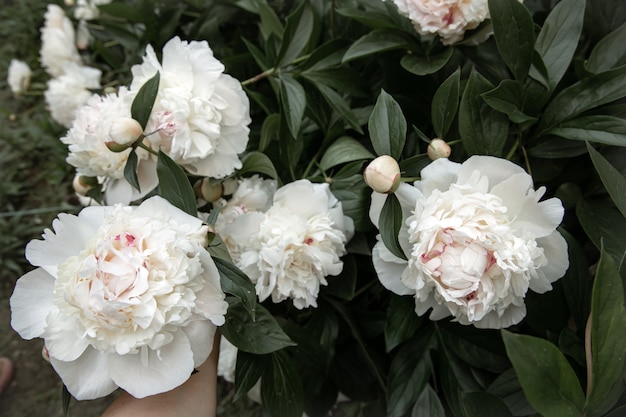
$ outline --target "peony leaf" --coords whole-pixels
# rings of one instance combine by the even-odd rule
[[[409,72],[413,74],[422,76],[425,75],[433,74],[445,66],[452,56],[454,51],[454,48],[445,48],[442,52],[431,55],[426,55],[408,54],[402,57],[400,62],[402,67]]]
[[[585,116],[566,121],[561,123],[556,127],[546,133],[573,140],[588,141],[610,145],[626,147],[626,119],[605,115],[592,115],[590,116]]]
[[[611,198],[620,212],[626,217],[626,180],[622,174],[615,168],[597,151],[587,142],[587,148],[594,166]]]
[[[256,308],[256,291],[254,286],[247,275],[246,275],[236,266],[231,263],[219,258],[213,257],[214,262],[220,274],[220,284],[222,289],[226,294],[230,294],[240,299],[243,306],[250,315],[253,320],[255,320]]]
[[[67,417],[69,414],[69,408],[72,397],[67,388],[63,383],[62,390],[62,405],[63,413],[64,417]]]
[[[411,415],[413,417],[421,417],[425,416],[434,417],[445,417],[445,412],[437,393],[433,389],[430,384],[427,384],[425,388],[419,396],[412,410]]]
[[[395,256],[401,259],[408,260],[398,241],[399,232],[402,225],[402,209],[397,197],[393,194],[388,194],[380,214],[379,221],[379,226],[381,238],[386,248]]]
[[[611,203],[607,201],[581,200],[576,204],[576,215],[583,229],[593,244],[599,249],[603,247],[606,252],[613,257],[618,264],[622,262],[624,255],[624,248],[626,248],[626,222],[620,211]]]
[[[412,337],[422,322],[422,317],[415,315],[415,301],[413,297],[390,294],[389,306],[387,307],[385,329],[385,341],[386,351],[389,352],[399,345]]]
[[[586,365],[591,367],[590,384],[588,381],[587,400],[583,410],[589,415],[602,415],[612,408],[624,391],[624,375],[626,356],[626,309],[624,303],[624,290],[622,280],[615,261],[602,247],[592,292],[591,321],[591,363]]]
[[[364,231],[371,228],[371,223],[368,216],[369,202],[371,191],[365,183],[361,174],[356,174],[348,176],[343,176],[340,171],[336,176],[332,177],[331,190],[337,199],[341,201],[344,215],[348,216],[353,219],[356,231]],[[361,161],[352,164],[362,165]]]
[[[527,8],[517,0],[489,0],[488,2],[493,29],[497,48],[502,58],[517,80],[523,80],[528,74],[531,62],[533,58],[535,41],[533,21],[531,16]]]
[[[413,40],[408,35],[403,32],[397,30],[383,29],[376,29],[362,37],[352,44],[344,55],[342,62],[344,63],[373,54],[379,54],[387,51],[399,49],[411,49]]]
[[[277,138],[280,127],[280,114],[273,113],[266,117],[263,123],[260,136],[260,141],[258,151],[260,152],[264,152],[271,142]]]
[[[405,118],[399,105],[384,89],[380,93],[369,119],[368,126],[372,144],[377,155],[389,155],[396,159],[399,159],[405,144],[407,127]]]
[[[298,8],[293,13],[287,17],[285,28],[283,33],[281,46],[277,57],[277,61],[274,67],[279,68],[291,63],[295,59],[299,57],[313,37],[315,26],[315,16],[309,5],[303,1]]]
[[[347,136],[341,136],[330,145],[322,157],[320,163],[320,168],[325,171],[331,168],[344,163],[369,159],[373,159],[376,157],[357,140]]]
[[[462,401],[466,417],[511,417],[513,416],[505,404],[497,397],[485,392],[467,392],[462,394]]]
[[[509,368],[509,369],[500,374],[489,386],[486,392],[487,392],[499,398],[506,404],[508,409],[516,416],[523,416],[536,414],[535,410],[529,403],[525,395],[513,368]]]
[[[142,85],[134,99],[131,108],[131,117],[139,123],[144,130],[146,127],[159,90],[160,77],[160,73],[156,71],[156,74]]]
[[[438,328],[439,336],[449,351],[468,365],[478,369],[483,369],[498,374],[504,371],[510,367],[510,363],[506,357],[499,335],[498,331],[484,329],[479,333],[471,331],[465,326],[456,325],[453,323],[442,323]]]
[[[434,95],[432,104],[431,115],[434,129],[439,138],[445,138],[448,131],[456,115],[459,103],[460,89],[460,67],[445,80],[437,90]]]
[[[365,11],[356,8],[340,7],[335,10],[337,14],[351,18],[369,27],[376,29],[382,28],[389,29],[397,29],[397,24],[390,18],[389,14],[371,10]]]
[[[600,73],[622,65],[626,64],[626,43],[623,41],[626,36],[626,23],[624,23],[597,43],[593,49],[588,59],[585,64],[586,69],[593,73]]]
[[[237,0],[236,5],[252,13],[258,14],[260,18],[259,30],[264,40],[268,39],[271,34],[281,38],[283,33],[283,28],[280,19],[272,8],[267,2],[267,0]]]
[[[530,116],[523,113],[523,107],[524,93],[520,82],[513,80],[502,80],[497,87],[482,94],[481,95],[482,99],[492,108],[507,115],[510,121],[517,123],[522,123],[536,121],[536,117]]]
[[[502,330],[502,335],[508,356],[511,361],[528,400],[539,413],[546,417],[581,417],[584,400],[584,395],[577,376],[562,353],[551,343],[544,339],[527,335],[517,334]]]
[[[166,154],[159,150],[157,164],[157,174],[159,182],[160,195],[167,200],[173,205],[195,217],[197,213],[195,193],[183,169]]]
[[[327,102],[350,126],[352,128],[359,133],[363,133],[362,129],[358,120],[352,111],[344,98],[331,88],[323,84],[315,83],[315,86]]]
[[[304,410],[304,395],[301,377],[295,365],[293,360],[286,351],[278,351],[271,354],[271,362],[266,368],[262,378],[263,382],[261,385],[261,396],[263,404],[267,407],[270,415],[285,417],[301,417]]]
[[[279,79],[280,89],[280,101],[284,118],[291,134],[293,138],[297,138],[299,133],[306,105],[306,100],[305,91],[301,84],[290,75],[282,73]]]
[[[556,87],[568,68],[576,50],[583,26],[583,20],[585,9],[585,0],[563,0],[554,7],[546,19],[536,41],[535,48],[543,61],[548,77],[548,86],[551,91]],[[536,68],[531,68],[531,76],[539,81],[540,76]]]
[[[124,176],[127,182],[138,191],[140,191],[140,185],[138,180],[137,171],[138,158],[136,154],[134,149],[132,149],[128,156],[126,164],[124,168]]]
[[[239,171],[239,175],[242,175],[246,173],[252,172],[265,174],[274,179],[279,180],[277,172],[271,160],[268,156],[261,152],[253,151],[246,155],[243,159],[242,167]]]
[[[575,238],[566,231],[561,229],[559,231],[563,236],[567,243],[568,256],[570,264],[565,276],[559,281],[563,289],[563,293],[575,323],[578,329],[584,329],[590,311],[591,291],[591,277],[589,273],[589,266],[583,249]]]
[[[236,401],[247,394],[254,386],[261,377],[264,370],[268,362],[268,356],[264,355],[258,355],[238,350],[237,355],[235,373],[235,393],[232,401]]]
[[[234,345],[241,350],[245,352],[257,354],[265,354],[277,351],[286,347],[295,345],[295,343],[289,338],[278,324],[272,315],[260,304],[256,305],[255,319],[253,319],[242,303],[240,299],[228,295],[226,299],[229,305],[225,323],[220,329],[221,333]]]
[[[343,300],[349,301],[354,297],[355,293],[357,277],[357,266],[353,255],[348,254],[342,258],[343,264],[342,272],[337,276],[330,276],[326,278],[328,282],[328,286],[320,288],[321,290]]]

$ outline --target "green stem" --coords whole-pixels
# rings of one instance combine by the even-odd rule
[[[506,157],[507,160],[511,160],[512,158],[515,154],[519,146],[519,141],[520,140],[516,141],[508,153]]]
[[[244,86],[257,82],[274,74],[282,68],[272,67],[240,83]],[[311,54],[307,54],[302,56],[295,59],[289,64],[285,66],[293,65],[297,64],[309,58]]]
[[[143,137],[139,140],[141,141],[136,142],[135,146],[145,150],[153,155],[157,156],[158,154],[158,153],[149,147],[143,144],[142,139],[143,141]]]

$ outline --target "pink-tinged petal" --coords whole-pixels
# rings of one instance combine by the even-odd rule
[[[77,400],[90,400],[106,396],[114,391],[117,387],[109,375],[108,368],[108,354],[96,350],[90,347],[80,357],[73,361],[67,362],[61,361],[55,358],[51,357],[51,364],[62,379],[68,390]]]
[[[413,294],[414,292],[403,284],[401,280],[401,276],[407,266],[407,262],[391,254],[385,247],[382,242],[378,242],[372,250],[372,261],[380,282],[387,289],[399,295],[404,295]]]
[[[549,284],[564,276],[569,266],[569,261],[567,249],[567,244],[565,240],[559,232],[556,230],[548,236],[537,239],[538,246],[544,248],[544,254],[547,260],[547,265],[543,266],[540,271],[544,277],[539,279],[531,279],[529,283],[530,289],[538,293],[543,293],[552,288]]]
[[[450,188],[450,185],[456,182],[460,177],[459,172],[461,168],[461,164],[456,163],[443,158],[434,161],[424,168],[421,172],[421,180],[415,183],[417,186],[425,196],[429,196],[434,190],[440,190],[444,191]]]
[[[197,367],[204,363],[212,351],[213,345],[213,340],[217,329],[214,324],[207,320],[198,320],[192,322],[181,330],[187,335],[193,353],[194,367]]]
[[[38,268],[22,276],[17,282],[10,300],[11,312],[11,325],[20,335],[23,339],[30,339],[41,336],[45,330],[47,316],[53,308],[53,291],[55,281],[53,277],[42,269]]]
[[[158,351],[153,350],[146,347],[141,348],[146,351],[135,354],[115,355],[109,355],[109,369],[111,377],[116,384],[136,398],[143,398],[147,396],[169,391],[183,384],[189,377],[194,368],[194,360],[189,340],[184,332],[179,331],[174,334],[174,339]]]
[[[472,156],[462,164],[458,173],[459,182],[461,183],[463,179],[470,178],[473,172],[478,171],[483,175],[487,176],[489,180],[489,187],[491,188],[512,176],[518,174],[526,172],[521,167],[505,159],[488,156]]]

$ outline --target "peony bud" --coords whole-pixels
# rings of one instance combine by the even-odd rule
[[[86,196],[87,192],[91,189],[98,184],[97,178],[85,176],[79,174],[75,176],[72,184],[75,192],[81,196]]]
[[[42,349],[41,353],[42,357],[46,362],[50,363],[50,358],[48,348],[47,350],[46,346],[43,346]]]
[[[366,183],[375,191],[381,193],[392,193],[396,191],[400,183],[400,169],[396,160],[390,156],[384,155],[375,159],[366,167],[363,175]]]
[[[114,152],[121,152],[130,147],[142,136],[143,130],[140,124],[134,119],[127,117],[123,117],[115,120],[111,125],[109,132],[109,139],[111,140],[105,143],[108,149]]]
[[[448,158],[451,153],[451,149],[449,145],[443,140],[438,138],[434,138],[429,144],[427,150],[427,155],[431,160],[435,160],[441,158]]]
[[[16,59],[12,59],[9,66],[8,70],[8,74],[7,81],[10,88],[12,92],[16,95],[28,90],[30,84],[31,76],[32,72],[29,66],[24,62]]]
[[[194,183],[194,189],[198,197],[210,203],[214,202],[221,198],[223,194],[223,187],[221,183],[217,183],[211,182],[209,178],[204,178]]]

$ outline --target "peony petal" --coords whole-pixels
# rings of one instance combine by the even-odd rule
[[[61,361],[51,357],[51,363],[55,370],[59,375],[70,393],[78,400],[90,400],[106,396],[114,391],[117,387],[109,375],[108,368],[108,354],[101,352],[89,347],[80,357],[73,361],[67,362]]]
[[[106,185],[105,196],[105,200],[107,205],[112,205],[120,203],[126,205],[130,204],[133,198],[133,192],[134,188],[124,179],[120,179],[108,178],[105,183]]]
[[[178,331],[173,335],[174,339],[157,352],[146,347],[144,362],[142,364],[142,353],[122,355],[109,355],[110,366],[109,368],[111,377],[115,383],[136,398],[142,398],[171,390],[183,384],[189,377],[194,368],[194,360],[189,340],[184,332]]]
[[[39,267],[21,277],[17,282],[12,296],[10,300],[11,312],[11,325],[20,335],[23,339],[30,339],[41,336],[44,332],[46,325],[46,317],[53,308],[53,292],[55,280],[52,276]]]
[[[512,304],[507,308],[502,316],[498,316],[497,312],[493,311],[489,313],[479,321],[471,322],[475,327],[482,329],[502,329],[517,324],[522,321],[526,314],[526,308],[524,304],[520,306],[514,305]]]
[[[421,181],[417,181],[415,184],[425,196],[429,196],[435,189],[444,191],[449,189],[451,184],[455,183],[460,177],[461,179],[459,172],[461,168],[461,164],[456,163],[444,158],[440,158],[432,162],[421,171]]]
[[[57,313],[48,315],[47,320],[47,324],[44,335],[45,342],[46,346],[49,351],[50,356],[62,361],[71,361],[75,360],[82,355],[89,345],[86,338],[81,337],[75,324],[71,317],[65,315],[61,315]]]
[[[372,249],[372,261],[380,282],[387,289],[399,295],[404,295],[413,294],[413,291],[404,285],[401,281],[401,275],[407,266],[407,262],[392,255],[380,240]],[[389,260],[393,258],[393,262]]]
[[[213,340],[215,336],[217,328],[214,324],[207,320],[195,320],[185,327],[181,329],[187,336],[190,343],[194,361],[194,367],[197,367],[204,363],[212,351],[213,345]]]
[[[463,183],[463,179],[469,179],[476,170],[489,179],[489,187],[491,188],[504,181],[511,176],[522,173],[526,174],[523,168],[505,159],[489,156],[479,156],[475,155],[466,160],[461,166],[458,172],[459,183]]]
[[[564,276],[569,266],[569,261],[568,257],[567,244],[565,240],[559,232],[556,230],[548,236],[537,239],[538,246],[544,248],[544,254],[548,263],[540,269],[548,283],[552,283]],[[536,279],[532,279],[529,283],[529,287],[533,292],[543,293],[547,290],[551,289],[551,285],[542,285],[541,280]]]

